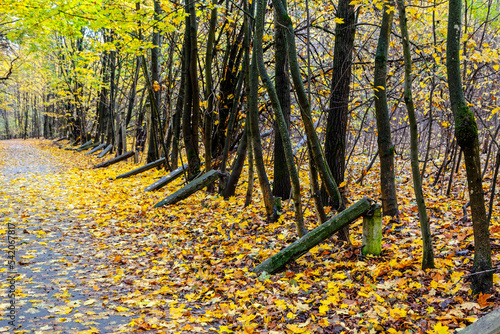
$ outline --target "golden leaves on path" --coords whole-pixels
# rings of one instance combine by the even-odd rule
[[[274,276],[250,274],[251,268],[295,240],[292,209],[287,202],[279,221],[271,224],[264,223],[262,204],[257,200],[254,205],[243,208],[245,188],[238,189],[236,196],[226,201],[216,195],[199,192],[174,206],[152,210],[153,203],[182,186],[182,178],[158,192],[144,194],[143,189],[165,173],[160,170],[153,170],[125,179],[109,181],[115,176],[134,168],[130,163],[123,162],[104,170],[89,169],[96,161],[77,153],[48,148],[43,148],[63,161],[72,161],[72,166],[50,181],[67,191],[63,202],[56,205],[70,214],[74,231],[82,231],[81,244],[88,256],[96,260],[95,270],[82,279],[91,290],[96,291],[107,308],[129,317],[126,328],[129,332],[180,333],[375,333],[379,332],[394,333],[416,332],[425,333],[449,333],[472,322],[499,302],[498,295],[483,295],[476,300],[470,295],[466,279],[472,258],[472,231],[470,222],[458,224],[462,214],[461,204],[467,199],[448,199],[429,191],[428,204],[435,239],[437,269],[424,272],[420,270],[421,246],[419,225],[409,182],[399,182],[399,194],[403,193],[400,222],[384,221],[383,251],[380,257],[360,257],[361,233],[360,221],[352,225],[352,248],[333,239],[313,249],[282,273]],[[351,202],[365,195],[376,197],[377,182],[375,177],[369,174],[365,178],[366,190],[355,183],[347,185]],[[305,210],[309,229],[318,225],[312,207]],[[500,232],[499,223],[494,219],[491,230]],[[114,289],[121,292],[117,296],[105,295]],[[30,231],[43,241],[43,233]],[[495,288],[500,282],[495,274]]]

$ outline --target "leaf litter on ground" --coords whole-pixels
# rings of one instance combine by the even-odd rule
[[[424,182],[436,256],[436,268],[425,272],[419,269],[422,244],[408,163],[397,161],[398,192],[402,214],[397,222],[384,219],[383,251],[380,257],[361,257],[361,222],[351,225],[351,245],[344,244],[334,236],[291,264],[285,272],[272,276],[251,274],[253,267],[296,240],[292,205],[286,201],[280,220],[271,224],[265,223],[258,185],[254,190],[253,205],[244,208],[245,187],[239,187],[236,196],[226,201],[217,195],[201,191],[175,205],[159,209],[152,209],[153,204],[184,185],[181,178],[159,191],[144,193],[144,188],[166,173],[162,170],[153,170],[128,178],[111,181],[110,179],[135,167],[128,161],[100,170],[91,167],[100,160],[57,148],[48,141],[29,140],[23,143],[41,156],[40,164],[56,165],[58,170],[13,180],[2,176],[2,207],[0,217],[16,221],[18,234],[25,228],[34,244],[19,245],[26,251],[18,266],[32,270],[34,282],[42,265],[29,256],[46,242],[54,250],[48,262],[58,258],[66,272],[75,266],[74,280],[50,284],[60,290],[41,305],[27,301],[31,282],[20,279],[18,298],[36,312],[36,305],[50,313],[37,323],[51,325],[50,330],[54,332],[68,323],[74,324],[74,332],[235,333],[450,333],[471,323],[497,305],[500,300],[497,294],[472,296],[466,278],[472,265],[473,239],[470,217],[464,223],[462,207],[467,201],[465,170],[459,169],[450,199],[443,195],[440,187],[429,187],[430,179]],[[346,187],[351,204],[366,195],[378,200],[379,184],[375,165],[362,185],[347,182]],[[311,200],[306,199],[305,219],[310,230],[318,225]],[[356,179],[368,162],[359,156],[350,167],[348,179]],[[47,221],[67,222],[55,238],[47,239],[53,231],[43,227]],[[11,145],[1,142],[0,160],[9,165],[12,159]],[[490,226],[493,241],[500,239],[497,205]],[[302,196],[307,196],[307,170],[301,170]],[[57,245],[62,237],[67,247],[61,250]],[[494,274],[496,292],[499,286],[499,276]],[[498,253],[493,253],[493,264],[498,263]]]

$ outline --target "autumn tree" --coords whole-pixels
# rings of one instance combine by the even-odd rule
[[[450,0],[447,36],[447,57],[446,61],[450,101],[455,123],[455,136],[458,144],[463,151],[467,174],[467,178],[472,216],[474,235],[474,261],[472,271],[476,274],[471,277],[473,293],[489,293],[493,285],[493,274],[490,270],[492,266],[489,227],[485,207],[484,195],[482,183],[478,131],[476,120],[465,99],[462,84],[462,79],[460,67],[460,41],[462,21],[462,0]]]

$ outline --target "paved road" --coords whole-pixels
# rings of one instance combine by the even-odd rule
[[[101,264],[91,256],[92,252],[88,247],[91,243],[90,235],[86,234],[85,230],[77,228],[77,219],[69,212],[71,203],[67,203],[66,197],[67,193],[54,180],[63,176],[59,174],[64,165],[47,151],[29,141],[0,141],[0,252],[3,264],[0,269],[0,333],[61,333],[116,333],[132,320],[115,313],[113,299],[104,296],[115,296],[120,292],[95,289],[81,282],[83,278],[96,278],[102,273],[97,270]],[[8,236],[15,232],[15,253],[16,263],[12,271],[8,266]],[[11,288],[9,278],[15,278],[14,285],[17,296],[13,299],[9,298],[7,291]],[[15,302],[16,313],[14,323],[8,318],[10,303]]]

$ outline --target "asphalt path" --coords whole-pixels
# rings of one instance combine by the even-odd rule
[[[92,243],[91,236],[83,229],[79,227],[78,220],[71,212],[71,203],[67,202],[68,194],[55,181],[64,167],[63,163],[55,158],[47,151],[29,141],[13,140],[0,142],[0,235],[1,255],[3,264],[0,269],[0,333],[106,333],[127,332],[127,324],[132,320],[116,313],[114,300],[120,293],[118,288],[101,289],[85,283],[86,279],[98,280],[100,275],[106,275],[98,270],[103,264],[93,257],[89,247]],[[15,289],[15,297],[8,293]]]

